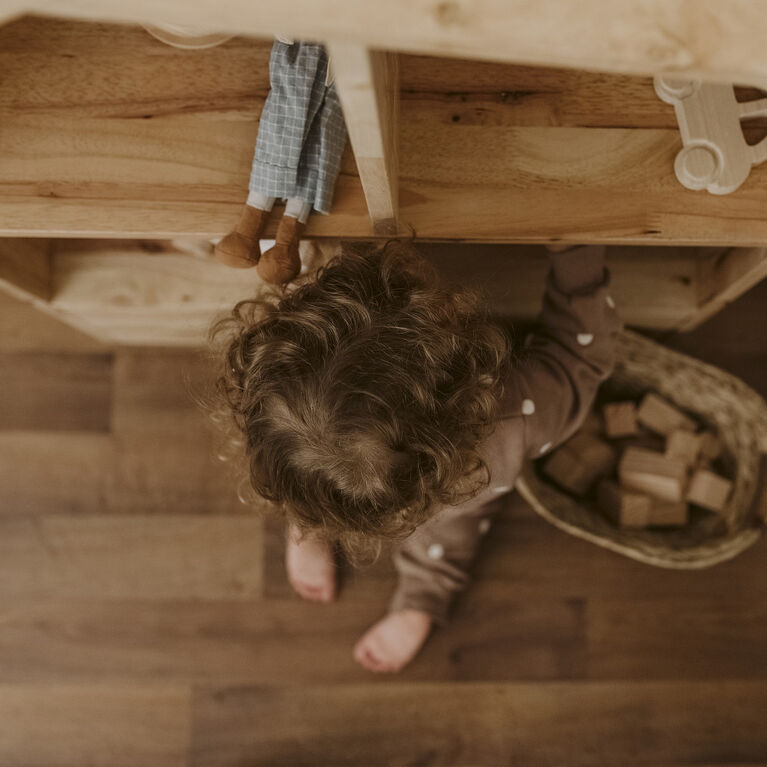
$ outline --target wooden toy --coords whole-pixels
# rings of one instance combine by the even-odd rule
[[[595,434],[595,435],[602,434],[604,430],[604,424],[602,419],[596,411],[590,410],[578,431],[581,432]]]
[[[654,501],[649,513],[649,526],[682,526],[688,524],[689,513],[689,509],[685,501],[673,502]]]
[[[626,449],[619,465],[619,476],[622,484],[627,488],[640,491],[662,500],[672,502],[684,500],[687,483],[687,468],[683,462],[667,458],[665,455],[642,448],[633,446]]]
[[[648,429],[666,436],[677,429],[695,430],[695,422],[661,397],[653,393],[648,393],[643,399],[637,413],[637,420]]]
[[[621,487],[614,481],[604,478],[597,487],[597,500],[600,510],[614,523],[622,527],[631,528],[641,528],[649,525],[653,501],[649,496],[631,491]]]
[[[716,436],[710,432],[705,432],[700,435],[701,439],[700,450],[700,457],[707,462],[715,461],[721,454],[721,444]]]
[[[701,447],[703,435],[694,433],[683,429],[673,431],[668,437],[666,444],[665,456],[670,459],[682,461],[686,466],[691,467],[697,463]]]
[[[674,106],[683,144],[674,162],[676,176],[682,185],[691,190],[706,190],[710,193],[721,195],[731,193],[745,181],[753,165],[763,162],[767,159],[767,138],[752,146],[746,142],[741,125],[741,120],[767,115],[767,99],[763,98],[741,103],[736,100],[734,86],[724,83],[704,83],[694,80],[675,79],[659,76],[654,81],[656,92],[660,99]]]
[[[544,473],[562,487],[577,495],[585,495],[597,479],[609,473],[614,469],[616,457],[612,447],[597,437],[591,434],[580,432],[556,450],[545,460],[543,467]]]
[[[686,494],[686,501],[716,512],[723,512],[732,489],[732,482],[706,469],[698,469],[693,476]]]
[[[603,408],[603,413],[605,428],[606,437],[615,438],[627,437],[637,434],[636,406],[632,401],[607,404]]]

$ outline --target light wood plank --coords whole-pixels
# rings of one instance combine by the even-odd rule
[[[45,684],[36,686],[0,685],[0,763],[17,767],[70,767],[74,765],[109,765],[113,767],[186,767],[190,736],[190,692],[188,688],[156,685],[107,686]]]
[[[328,46],[338,93],[343,109],[349,135],[374,231],[378,235],[395,235],[398,230],[398,144],[400,131],[399,120],[399,69],[396,54],[369,50],[357,44],[345,42],[330,42]]]
[[[0,239],[0,288],[21,300],[49,300],[51,291],[50,274],[51,242],[47,240]]]
[[[448,765],[548,764],[605,765],[710,763],[763,761],[767,748],[767,734],[761,724],[767,697],[767,682],[719,683],[559,683],[464,685],[427,684],[397,685],[353,685],[273,689],[240,687],[197,692],[194,710],[194,763],[200,767],[221,767],[238,764],[345,765],[392,765],[402,758],[402,743],[408,743],[409,762]]]
[[[57,318],[52,317],[49,312],[43,312],[36,308],[36,304],[23,301],[8,295],[0,294],[0,326],[4,329],[0,339],[0,353],[41,352],[64,352],[85,353],[89,352],[102,353],[106,351],[105,347],[93,338],[71,327]]]
[[[300,39],[348,39],[369,47],[511,61],[639,73],[680,72],[753,84],[767,81],[767,67],[761,64],[762,41],[767,35],[767,27],[759,0],[733,0],[725,7],[713,0],[699,0],[693,7],[681,0],[633,0],[616,5],[608,0],[588,0],[575,7],[566,0],[544,0],[532,6],[519,0],[486,0],[480,5],[466,5],[459,2],[408,4],[401,0],[384,4],[369,1],[340,6],[334,1],[287,0],[279,5],[236,3],[222,7],[208,0],[199,0],[194,4],[168,1],[159,7],[151,0],[137,0],[129,10],[114,0],[32,0],[20,6],[19,0],[4,0],[0,15],[11,16],[23,8],[42,13],[119,21],[166,22],[170,17],[193,26],[242,34],[269,35],[278,32]]]
[[[259,295],[264,288],[256,273],[233,271],[209,259],[195,258],[169,247],[150,253],[137,242],[72,240],[57,243],[53,263],[54,295],[50,306],[85,325],[112,343],[184,347],[203,347],[213,319],[228,312],[237,301]],[[539,246],[509,246],[418,243],[417,247],[434,264],[447,284],[478,289],[485,294],[491,313],[510,320],[530,320],[539,312],[548,266],[546,250]],[[613,277],[613,293],[625,321],[632,325],[655,328],[674,328],[687,319],[698,307],[699,252],[695,249],[625,247],[613,247],[608,258]]]
[[[699,306],[678,328],[682,331],[691,331],[719,312],[732,302],[752,288],[767,276],[767,248],[737,248],[716,254],[701,261],[699,265],[699,273],[697,281],[699,294]]]
[[[260,564],[261,524],[259,519],[242,517],[209,517],[179,513],[171,516],[133,514],[129,516],[83,515],[70,516],[60,514],[36,517],[13,515],[0,515],[0,597],[17,599],[73,598],[78,599],[101,598],[119,599],[142,598],[161,600],[178,598],[247,600],[258,597],[261,591],[261,568]]]
[[[24,19],[0,31],[0,56],[9,73],[0,84],[0,156],[0,230],[4,234],[173,237],[178,235],[219,236],[233,227],[245,196],[261,104],[268,87],[266,72],[267,44],[237,40],[211,52],[188,54],[160,44],[138,29]],[[402,231],[413,231],[422,238],[500,241],[576,241],[661,244],[760,245],[767,242],[767,221],[763,215],[767,168],[759,166],[738,192],[723,198],[684,190],[673,175],[673,159],[681,143],[668,104],[642,111],[654,96],[648,80],[584,75],[564,80],[561,71],[547,70],[536,76],[526,68],[514,67],[493,86],[493,75],[506,71],[503,66],[451,61],[440,86],[442,60],[422,57],[403,63],[404,98],[401,105],[399,208]],[[331,217],[314,216],[309,221],[308,237],[368,237],[372,232],[362,187],[350,152],[344,160]],[[448,74],[458,79],[458,93],[449,92]],[[597,114],[591,124],[586,116],[594,108]]]

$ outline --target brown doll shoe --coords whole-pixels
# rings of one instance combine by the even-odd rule
[[[259,240],[265,227],[270,212],[246,205],[234,231],[226,235],[214,248],[214,254],[219,261],[231,267],[238,268],[250,268],[256,265],[260,258]]]
[[[297,218],[283,215],[278,226],[275,239],[275,245],[264,253],[258,264],[258,274],[266,282],[274,284],[284,284],[290,282],[299,274],[301,267],[299,244],[301,236],[305,228],[305,224],[300,223]]]

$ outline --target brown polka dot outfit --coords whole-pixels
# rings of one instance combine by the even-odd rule
[[[491,477],[489,486],[465,503],[445,508],[415,531],[400,547],[394,557],[400,580],[389,609],[393,611],[411,608],[428,612],[437,623],[445,623],[453,597],[467,586],[470,568],[482,538],[491,529],[494,499],[512,489],[524,459],[541,457],[573,434],[586,417],[601,382],[610,375],[614,362],[614,347],[620,324],[609,289],[609,274],[604,266],[605,246],[589,246],[550,254],[552,265],[537,329],[527,337],[524,350],[506,382],[499,424],[481,449]]]

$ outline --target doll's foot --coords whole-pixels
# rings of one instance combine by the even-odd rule
[[[336,597],[336,565],[331,545],[319,539],[303,535],[292,526],[288,528],[285,560],[288,579],[295,591],[302,597],[308,600],[329,603]]]
[[[257,265],[261,256],[260,252],[259,241],[264,230],[270,212],[250,206],[245,205],[239,221],[234,231],[226,235],[214,248],[214,254],[219,261],[231,267],[238,268],[250,268]]]
[[[415,657],[428,638],[432,625],[432,618],[426,613],[419,610],[407,609],[388,614],[365,633],[355,646],[353,653],[355,660],[370,671],[388,673],[398,672]]]
[[[306,225],[291,216],[283,215],[280,221],[275,238],[275,245],[264,253],[258,264],[258,274],[266,282],[279,285],[287,283],[294,279],[299,274],[301,267],[299,248],[300,239]]]

